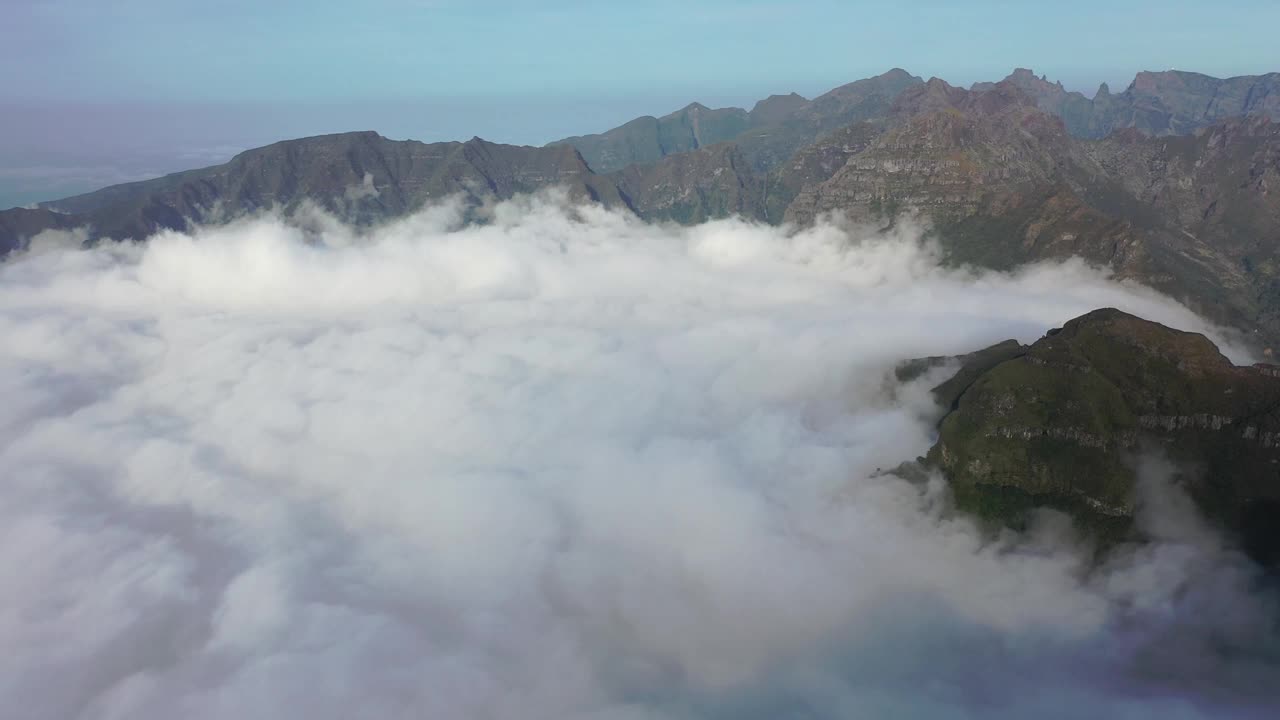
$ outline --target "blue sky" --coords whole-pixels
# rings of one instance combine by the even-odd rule
[[[1280,5],[1272,0],[1210,2],[1011,2],[1007,0],[895,2],[664,0],[622,2],[459,0],[384,0],[335,2],[302,0],[191,2],[184,0],[6,0],[10,7],[0,48],[0,66],[21,70],[6,80],[6,95],[27,99],[247,101],[420,98],[425,95],[472,96],[542,93],[762,92],[798,89],[810,92],[896,66],[962,83],[999,76],[1018,64],[1091,90],[1103,79],[1122,85],[1138,70],[1177,67],[1220,75],[1272,71],[1280,60],[1275,41]]]
[[[542,143],[565,135],[602,130],[640,114],[661,114],[692,101],[745,105],[768,93],[797,91],[810,97],[833,86],[896,67],[960,84],[1003,77],[1014,66],[1026,66],[1090,94],[1102,80],[1121,90],[1138,70],[1176,67],[1221,76],[1280,70],[1275,28],[1280,28],[1280,2],[1256,0],[1208,2],[1009,2],[895,2],[660,0],[626,2],[461,0],[368,0],[364,2],[209,0],[6,0],[0,36],[0,205],[14,197],[12,177],[29,164],[48,175],[47,165],[114,165],[130,159],[136,167],[114,170],[127,175],[178,169],[193,156],[209,156],[295,135],[369,128],[394,136],[433,140],[481,136],[506,142]]]

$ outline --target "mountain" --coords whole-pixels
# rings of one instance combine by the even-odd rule
[[[45,203],[42,209],[0,212],[0,251],[20,248],[43,229],[91,228],[90,238],[142,238],[161,228],[185,229],[272,207],[291,212],[310,202],[354,223],[368,225],[407,213],[432,200],[459,194],[474,206],[551,186],[564,187],[571,197],[629,211],[644,219],[691,223],[732,214],[763,222],[807,225],[830,213],[882,227],[907,212],[918,216],[945,251],[948,262],[1004,269],[1039,260],[1080,257],[1175,297],[1216,322],[1242,329],[1263,345],[1280,346],[1280,124],[1260,114],[1225,119],[1189,134],[1153,137],[1135,128],[1120,129],[1101,139],[1077,138],[1037,94],[1049,84],[1027,72],[970,90],[934,78],[924,82],[898,70],[840,87],[814,100],[784,95],[764,99],[748,113],[720,113],[693,105],[681,113],[691,149],[604,173],[572,145],[510,146],[480,140],[440,143],[392,141],[370,132],[303,138],[244,152],[225,164]],[[734,141],[704,145],[709,128],[729,127],[743,118],[761,126],[739,134]]]
[[[764,109],[758,104],[753,110],[761,119],[747,132],[735,139],[757,171],[768,171],[780,166],[796,152],[830,133],[855,123],[882,121],[887,117],[895,99],[905,90],[923,83],[922,79],[897,67],[885,73],[840,86],[804,104],[797,104],[779,118],[765,124],[764,119],[778,115],[772,108]]]
[[[568,145],[536,147],[497,144],[479,139],[432,144],[390,140],[371,132],[355,132],[290,140],[244,152],[223,165],[173,174],[152,180],[119,185],[46,204],[44,208],[0,211],[0,251],[17,250],[42,230],[90,227],[92,239],[141,239],[161,229],[187,230],[195,225],[224,222],[259,210],[276,209],[290,214],[306,204],[316,205],[347,221],[364,226],[405,214],[431,201],[460,195],[473,207],[550,187],[565,188],[571,198],[629,210],[646,220],[692,222],[736,213],[755,217],[759,182],[735,146],[725,145],[698,152],[678,154],[657,165],[635,166],[611,175],[594,174],[577,151]]]
[[[1172,70],[1161,72],[1140,72],[1124,92],[1113,95],[1104,82],[1091,100],[1080,93],[1066,91],[1060,83],[1051,83],[1026,68],[1018,68],[1004,80],[1016,85],[1035,99],[1038,107],[1061,117],[1070,133],[1083,138],[1102,138],[1119,129],[1134,128],[1150,135],[1186,135],[1223,119],[1260,114],[1280,121],[1280,73],[1220,79],[1197,73]],[[971,88],[978,91],[991,89],[994,83],[978,83]]]
[[[907,207],[928,221],[952,262],[1004,269],[1042,259],[1078,256],[1165,292],[1218,322],[1248,330],[1270,345],[1280,341],[1280,198],[1280,125],[1262,117],[1233,118],[1188,136],[1154,138],[1131,129],[1099,141],[1071,137],[1061,119],[1040,109],[1034,99],[1009,80],[979,91],[960,89],[935,79],[903,92],[893,104],[887,129],[851,144],[846,130],[803,150],[779,173],[773,186],[795,194],[786,204],[785,220],[803,225],[833,211],[858,221],[885,222]],[[827,163],[802,163],[812,155],[829,158]]]
[[[757,103],[750,112],[737,108],[710,109],[696,103],[661,118],[641,117],[601,134],[565,138],[549,145],[571,145],[579,151],[593,170],[602,173],[614,172],[633,164],[650,164],[670,155],[733,140],[737,142],[756,170],[766,170],[787,159],[796,151],[826,133],[856,122],[882,117],[898,93],[923,80],[896,68],[881,75],[840,86],[810,101],[797,94],[771,96]]]
[[[684,108],[660,118],[649,116],[638,118],[602,134],[566,138],[550,145],[568,145],[577,149],[595,172],[606,173],[622,169],[632,164],[649,164],[671,155],[730,140],[745,131],[751,124],[750,113],[740,108],[710,109],[698,103],[693,103]]]
[[[428,201],[460,193],[469,197],[506,197],[555,184],[566,186],[572,195],[617,203],[616,194],[606,187],[597,191],[595,177],[578,154],[568,147],[545,149],[499,145],[480,140],[429,144],[389,140],[369,131],[289,140],[239,154],[226,164],[113,187],[47,204],[49,208],[76,216],[93,226],[96,235],[120,239],[145,237],[159,227],[183,229],[194,223],[216,222],[261,209],[295,210],[303,201],[317,204],[353,222],[366,223],[406,213]]]
[[[1160,454],[1183,468],[1178,480],[1206,516],[1229,530],[1254,557],[1268,564],[1280,563],[1280,481],[1280,365],[1235,366],[1203,335],[1178,331],[1110,308],[1079,316],[1027,347],[1010,341],[967,357],[959,374],[934,392],[947,411],[939,424],[939,437],[927,460],[943,470],[952,485],[958,507],[1004,525],[1022,526],[1033,507],[1053,507],[1068,512],[1080,527],[1108,543],[1139,536],[1134,525],[1140,456]]]
[[[1037,110],[1024,94],[1005,82],[984,93],[967,91],[935,78],[900,94],[891,111],[896,121],[827,177],[813,176],[801,181],[802,189],[787,210],[787,219],[805,225],[822,214],[838,210],[857,218],[880,214],[886,204],[928,210],[939,219],[959,218],[990,210],[993,194],[1016,194],[1052,181],[1071,142],[1058,119]]]
[[[79,218],[51,211],[47,209],[15,208],[0,212],[0,259],[13,251],[24,248],[27,241],[46,230],[69,230],[83,225]]]

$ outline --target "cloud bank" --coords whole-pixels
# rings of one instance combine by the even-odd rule
[[[462,226],[460,208],[445,204],[363,235],[319,214],[289,221],[273,216],[83,252],[51,246],[0,265],[0,638],[0,705],[13,718],[556,718],[627,719],[877,717],[961,718],[1266,717],[1279,699],[1275,609],[1253,569],[1229,548],[1187,540],[1210,532],[1166,491],[1147,504],[1160,543],[1125,554],[1095,573],[1052,516],[1029,538],[986,542],[965,519],[948,515],[942,481],[920,486],[876,472],[923,453],[932,441],[931,377],[900,387],[886,380],[898,359],[969,351],[1012,336],[1027,342],[1077,314],[1106,305],[1225,340],[1190,312],[1146,289],[1118,284],[1079,263],[1039,265],[1013,275],[945,270],[909,228],[878,236],[829,224],[794,234],[726,219],[691,228],[663,227],[542,196],[497,205],[487,226]],[[1156,487],[1168,473],[1153,463],[1143,487]]]

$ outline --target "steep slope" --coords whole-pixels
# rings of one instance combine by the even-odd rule
[[[847,160],[844,166],[822,182],[807,184],[787,210],[787,220],[803,224],[811,222],[818,216],[837,209],[856,218],[907,207],[931,211],[940,220],[967,216],[990,208],[1003,197],[1051,181],[1069,140],[1059,120],[1036,110],[1027,97],[1008,84],[1001,84],[989,92],[971,93],[935,79],[903,93],[894,104],[897,123]]]
[[[852,124],[828,134],[816,142],[802,148],[772,172],[765,175],[766,191],[765,219],[771,222],[782,221],[800,193],[825,181],[846,165],[852,157],[865,151],[883,132],[883,126],[870,120]]]
[[[960,507],[1004,523],[1020,525],[1029,509],[1046,505],[1070,512],[1081,526],[1116,541],[1132,534],[1139,455],[1157,453],[1170,457],[1184,469],[1182,480],[1200,509],[1238,536],[1250,552],[1266,562],[1280,562],[1280,539],[1275,522],[1280,516],[1280,366],[1234,367],[1205,336],[1179,331],[1108,308],[1076,318],[1015,354],[1002,345],[1001,362],[962,376],[964,386],[940,386],[951,408],[939,424],[939,440],[928,456],[950,479]]]
[[[739,149],[729,143],[693,152],[678,154],[652,165],[633,165],[608,177],[627,204],[638,215],[645,220],[666,220],[689,224],[734,215],[760,220],[765,220],[763,179],[752,172],[749,164]]]

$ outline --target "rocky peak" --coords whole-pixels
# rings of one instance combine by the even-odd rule
[[[913,76],[903,70],[896,68],[880,75],[860,80],[837,87],[815,99],[813,103],[825,105],[845,103],[851,99],[860,100],[872,95],[896,95],[906,88],[922,84],[920,77]]]
[[[891,112],[896,115],[911,115],[942,110],[955,109],[969,96],[969,92],[961,88],[955,87],[936,77],[931,77],[928,81],[909,88],[900,93],[891,107]]]
[[[1037,76],[1030,68],[1017,68],[1004,79],[1024,89],[1046,92],[1063,92],[1063,87],[1060,82],[1049,83],[1044,75]]]
[[[901,68],[895,67],[873,78],[877,80],[898,83],[908,83],[919,82],[920,78],[912,75],[907,71]]]
[[[1153,93],[1162,88],[1179,85],[1180,75],[1177,71],[1171,70],[1167,71],[1139,71],[1127,90],[1134,92]]]
[[[810,101],[795,92],[785,95],[773,95],[757,102],[750,112],[751,124],[758,127],[778,124],[794,112],[808,105]]]
[[[988,364],[976,370],[962,367],[963,388],[952,382],[938,387],[939,398],[952,401],[939,426],[939,440],[928,456],[950,479],[959,505],[993,521],[1019,526],[1030,508],[1046,506],[1066,511],[1086,530],[1108,543],[1134,537],[1135,457],[1152,452],[1170,457],[1182,470],[1181,481],[1205,514],[1219,523],[1262,562],[1280,562],[1280,541],[1274,524],[1280,510],[1280,373],[1271,365],[1235,366],[1203,335],[1184,332],[1113,309],[1102,309],[1081,316],[1050,332],[1020,353],[1004,348],[974,355]]]
[[[969,90],[953,86],[937,78],[931,78],[928,82],[905,90],[899,95],[892,108],[893,114],[900,117],[909,117],[942,111],[962,114],[974,118],[1003,114],[1011,110],[1036,110],[1035,100],[1021,87],[1012,81],[1006,80],[992,84],[983,89]],[[1051,125],[1056,123],[1045,113],[1038,113]]]

